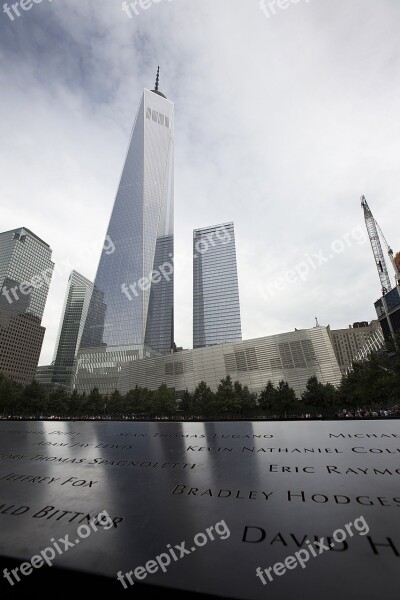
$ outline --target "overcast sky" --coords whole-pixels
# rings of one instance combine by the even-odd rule
[[[48,364],[52,358],[70,269],[63,261],[93,280],[113,204],[132,125],[143,88],[153,88],[157,64],[161,67],[160,89],[175,103],[175,267],[175,336],[177,344],[192,348],[192,229],[229,221],[235,222],[243,339],[314,326],[315,322],[337,328],[375,317],[373,304],[381,290],[364,224],[359,198],[364,193],[393,250],[400,250],[399,230],[400,152],[400,2],[396,0],[282,0],[283,8],[261,10],[259,0],[158,0],[129,19],[120,0],[39,0],[31,9],[12,19],[0,12],[1,74],[1,197],[0,232],[25,225],[51,245],[59,271],[54,274],[43,320],[46,331],[40,364]]]

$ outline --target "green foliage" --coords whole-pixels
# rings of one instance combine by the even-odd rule
[[[46,411],[49,415],[64,416],[68,415],[69,411],[69,407],[70,397],[66,389],[61,388],[57,388],[50,393],[47,403],[47,409]]]
[[[84,403],[85,414],[91,416],[102,415],[105,411],[105,401],[103,397],[99,392],[98,388],[94,388],[90,393],[86,400],[85,405]]]
[[[0,414],[8,414],[13,415],[19,413],[14,411],[20,407],[20,398],[23,390],[23,386],[11,380],[1,373],[0,374]]]
[[[220,414],[228,413],[229,414],[237,414],[239,411],[239,401],[237,396],[234,392],[234,387],[230,376],[228,375],[226,378],[222,379],[218,387],[216,395],[216,399],[217,411]]]
[[[242,386],[239,382],[235,382],[234,386],[234,390],[239,402],[239,410],[241,415],[244,416],[254,415],[257,411],[257,399],[255,394],[250,392],[247,386]]]
[[[106,404],[106,413],[114,417],[123,414],[124,410],[125,402],[123,397],[117,389],[111,395]]]
[[[266,386],[262,391],[259,397],[258,401],[260,408],[264,410],[272,413],[277,410],[278,406],[277,399],[277,391],[273,383],[269,380]]]
[[[353,364],[353,369],[343,377],[338,390],[337,405],[346,408],[386,408],[399,404],[400,396],[400,358],[399,345],[397,345],[397,349],[393,346],[390,352],[380,354],[376,353],[371,354],[364,362]]]
[[[186,416],[190,416],[194,414],[194,399],[192,394],[186,389],[183,394],[180,402],[179,407],[180,411]]]
[[[319,382],[316,376],[314,376],[309,378],[306,388],[302,395],[302,401],[305,407],[311,407],[319,410],[320,411],[324,411],[328,409],[334,408],[336,404],[337,394],[336,388],[329,383],[325,384]]]
[[[126,413],[131,415],[140,414],[148,414],[152,412],[152,405],[153,393],[146,388],[139,388],[137,385],[134,389],[129,391],[126,396],[124,405]]]
[[[71,394],[69,400],[69,416],[76,417],[80,417],[83,413],[83,406],[85,405],[86,399],[85,395],[80,394],[74,389]]]
[[[296,397],[295,391],[291,388],[287,382],[280,380],[276,388],[270,380],[260,394],[259,401],[258,399],[259,405],[263,412],[271,415],[282,416],[287,416],[297,412],[299,407],[299,402]]]
[[[298,403],[295,392],[289,385],[286,381],[281,380],[278,384],[277,391],[277,402],[279,406],[281,411],[286,415],[292,411],[296,411],[298,407]]]
[[[157,415],[164,416],[170,416],[176,413],[176,407],[175,396],[174,391],[170,389],[163,383],[158,389],[154,395],[153,398],[152,412]]]
[[[217,408],[216,398],[210,387],[206,383],[202,381],[197,385],[195,390],[193,394],[193,403],[192,410],[194,410],[197,415],[210,416],[216,414]]]
[[[124,396],[116,390],[109,396],[103,396],[98,389],[93,389],[89,395],[81,394],[75,390],[71,392],[61,388],[54,389],[50,392],[36,381],[24,386],[16,383],[0,373],[0,415],[35,417],[53,416],[78,418],[88,416],[98,417],[109,416],[114,418],[151,417],[173,416],[180,413],[188,417],[210,418],[244,416],[251,418],[260,412],[265,415],[287,417],[305,414],[331,416],[343,410],[391,408],[400,405],[400,339],[385,353],[375,353],[362,363],[355,363],[352,370],[344,376],[338,390],[330,384],[323,384],[314,376],[310,378],[300,400],[296,398],[294,390],[282,379],[276,387],[270,380],[257,398],[246,386],[228,376],[222,379],[215,393],[203,380],[198,384],[193,392],[185,391],[180,401],[176,403],[175,392],[163,384],[155,391],[136,386]]]
[[[47,406],[48,394],[46,388],[34,380],[24,388],[19,400],[19,408],[23,415],[39,417],[42,413],[43,405]]]

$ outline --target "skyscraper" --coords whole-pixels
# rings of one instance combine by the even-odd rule
[[[104,392],[114,389],[120,366],[124,362],[145,356],[169,352],[173,345],[173,278],[174,114],[174,105],[158,89],[159,73],[154,90],[144,90],[134,125],[107,233],[108,239],[112,241],[114,252],[102,252],[78,354],[75,385],[80,390],[97,384]]]
[[[52,384],[69,388],[71,385],[71,379],[73,375],[74,363],[75,359],[80,343],[92,293],[93,287],[93,283],[77,272],[73,270],[69,277],[68,284],[58,336],[54,354]]]
[[[52,251],[48,245],[28,229],[23,227],[5,232],[0,235],[0,372],[21,383],[26,384],[33,380],[40,355],[45,329],[40,325],[43,314],[54,267],[54,263],[51,261]]]
[[[194,230],[193,239],[193,347],[198,348],[235,341],[242,340],[236,256],[234,227],[233,222]]]

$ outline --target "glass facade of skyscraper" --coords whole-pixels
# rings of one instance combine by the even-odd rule
[[[194,230],[193,239],[193,347],[198,348],[235,341],[242,340],[236,256],[234,227],[233,222]]]
[[[41,325],[41,321],[43,314],[55,263],[51,261],[52,251],[48,244],[43,241],[28,229],[22,227],[17,229],[5,232],[0,235],[0,371],[13,379],[22,383],[30,383],[34,377],[40,354],[45,330]]]
[[[173,291],[173,273],[155,283],[151,279],[153,271],[158,271],[163,264],[171,261],[173,255],[173,103],[149,90],[145,90],[136,119],[125,163],[107,233],[115,248],[114,252],[103,251],[95,280],[95,288],[80,348],[90,348],[98,346],[120,346],[145,343],[146,333],[151,331],[155,351],[169,351],[172,347],[172,318],[173,294],[168,294],[168,304],[163,311],[157,329],[149,320],[150,295],[158,296],[155,286],[168,284]],[[99,303],[104,305],[104,311],[99,309]],[[170,242],[164,244],[166,236]],[[158,329],[158,335],[153,334]]]
[[[29,314],[42,319],[55,263],[51,261],[52,251],[48,244],[43,241],[28,229],[22,227],[17,229],[5,232],[0,234],[0,306],[6,311],[16,312],[20,314]]]
[[[71,379],[73,375],[74,362],[80,343],[92,293],[93,283],[76,271],[72,271],[68,281],[68,286],[54,355],[52,383],[56,385],[68,388],[71,386]]]
[[[139,346],[148,346],[156,353],[169,353],[173,346],[173,309],[174,157],[174,105],[157,91],[144,90],[134,126],[107,233],[113,249],[102,252],[80,346],[78,358],[76,385],[79,389],[80,369],[84,371],[83,375],[98,373],[101,377],[105,376],[108,368],[114,372],[120,362],[125,362],[132,351],[136,354]],[[92,351],[96,348],[103,349],[99,356],[101,367]],[[107,358],[108,367],[104,362],[104,349],[108,349]],[[110,356],[120,356],[117,362],[110,361]],[[79,359],[84,350],[86,358],[84,362]],[[89,358],[93,361],[90,367]]]

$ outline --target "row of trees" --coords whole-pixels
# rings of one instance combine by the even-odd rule
[[[267,416],[293,416],[305,414],[330,416],[342,410],[391,408],[400,404],[400,352],[394,348],[391,353],[373,354],[364,362],[354,364],[351,372],[344,376],[339,387],[321,383],[316,377],[310,377],[300,400],[286,381],[280,381],[276,387],[270,380],[258,396],[237,381],[233,382],[229,376],[221,381],[215,393],[202,381],[192,393],[186,391],[178,400],[172,390],[163,385],[155,391],[137,387],[123,396],[117,390],[107,397],[102,396],[96,388],[89,394],[80,394],[75,390],[71,393],[59,388],[49,392],[36,381],[26,386],[20,385],[0,374],[0,414],[15,416],[58,416],[62,417],[103,416],[117,417],[139,415],[151,417],[181,414],[188,417]]]
[[[180,414],[188,416],[248,415],[257,413],[258,406],[256,395],[249,392],[248,388],[237,382],[233,383],[230,377],[222,380],[215,394],[203,381],[198,385],[193,393],[185,392],[181,398],[177,399],[173,390],[163,385],[154,391],[137,387],[123,396],[116,390],[109,396],[103,397],[96,388],[87,395],[78,393],[75,389],[71,394],[60,387],[50,392],[36,381],[24,387],[0,375],[0,414],[15,416],[48,416],[52,415],[76,417],[83,416],[109,416],[113,417],[132,416],[170,416]]]

